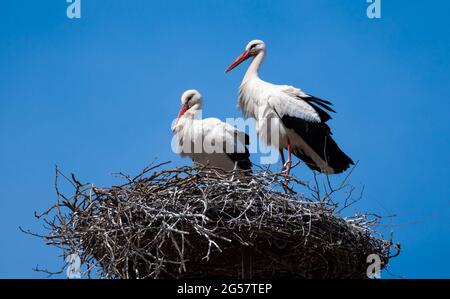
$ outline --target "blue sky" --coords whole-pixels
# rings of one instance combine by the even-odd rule
[[[120,170],[134,174],[156,158],[160,161],[172,160],[177,165],[191,163],[172,153],[170,124],[179,107],[179,97],[186,88],[197,88],[204,96],[204,115],[222,118],[238,116],[236,94],[245,66],[224,76],[223,71],[249,40],[257,38],[266,41],[268,53],[261,75],[266,81],[294,85],[314,95],[331,100],[338,112],[331,124],[338,142],[359,164],[352,177],[355,186],[365,186],[364,200],[355,209],[397,216],[385,221],[387,234],[393,229],[395,238],[403,247],[403,253],[391,263],[390,272],[397,276],[412,278],[450,278],[450,220],[449,152],[450,148],[449,92],[450,50],[449,1],[382,1],[382,18],[374,21],[366,17],[366,0],[218,1],[116,1],[82,0],[82,19],[70,21],[65,14],[67,3],[63,0],[20,0],[1,2],[0,17],[0,223],[2,235],[0,250],[0,278],[41,278],[46,276],[32,271],[35,264],[55,270],[61,265],[59,251],[19,232],[18,225],[42,232],[40,223],[33,219],[33,210],[42,211],[54,202],[53,180],[55,163],[66,173],[75,172],[80,180],[107,186],[118,182],[111,174]],[[302,179],[311,179],[311,173],[304,166],[297,171]]]

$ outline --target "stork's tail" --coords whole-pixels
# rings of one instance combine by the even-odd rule
[[[310,169],[318,171],[322,173],[333,174],[338,174],[343,172],[348,169],[351,165],[355,165],[354,164],[353,160],[341,150],[332,137],[328,135],[324,137],[326,142],[313,144],[313,149],[320,157],[324,162],[325,160],[326,167],[320,165],[310,157],[306,155],[298,148],[294,149],[293,153],[299,158],[305,162],[305,163]]]

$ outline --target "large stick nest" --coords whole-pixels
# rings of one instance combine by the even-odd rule
[[[57,170],[56,179],[63,177],[74,186],[75,192],[71,197],[62,194],[55,181],[58,198],[56,204],[38,217],[46,222],[49,233],[43,237],[47,243],[62,248],[64,258],[75,253],[80,257],[88,275],[95,268],[101,277],[116,278],[191,278],[222,277],[235,278],[243,277],[264,278],[366,278],[367,258],[370,254],[377,254],[381,259],[383,268],[389,260],[392,242],[385,241],[374,229],[379,222],[379,217],[361,214],[342,219],[340,211],[351,204],[353,188],[345,181],[334,189],[327,177],[322,186],[315,177],[311,187],[291,177],[290,186],[303,184],[297,188],[303,193],[296,193],[285,184],[284,176],[265,170],[254,171],[252,175],[239,171],[228,173],[202,167],[183,167],[171,170],[160,170],[161,165],[146,168],[138,177],[131,177],[121,174],[126,180],[125,184],[108,188],[98,188],[91,184],[81,184],[73,175],[69,179]],[[339,192],[347,194],[339,205],[332,200]]]

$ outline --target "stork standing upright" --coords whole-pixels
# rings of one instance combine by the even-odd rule
[[[225,171],[230,171],[236,169],[251,170],[250,154],[246,146],[249,142],[249,138],[247,134],[240,131],[231,125],[223,122],[216,118],[198,119],[202,105],[202,96],[197,90],[186,90],[181,97],[181,108],[178,116],[172,128],[175,138],[177,149],[181,156],[187,156],[197,163],[221,169]]]
[[[265,43],[260,40],[252,40],[246,47],[244,52],[227,68],[225,72],[230,71],[249,58],[254,57],[240,85],[238,104],[246,117],[251,117],[255,119],[257,132],[264,143],[278,147],[287,176],[292,165],[291,153],[306,163],[309,168],[327,174],[341,173],[355,163],[341,150],[331,136],[330,127],[325,123],[332,118],[327,111],[335,112],[331,107],[331,103],[305,93],[299,89],[288,85],[275,85],[261,80],[259,76],[259,69],[265,56]],[[287,147],[288,158],[285,163],[283,151]],[[278,132],[278,138],[273,139],[270,132]]]

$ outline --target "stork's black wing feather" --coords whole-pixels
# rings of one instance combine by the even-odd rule
[[[310,102],[308,104],[317,112],[322,122],[326,122],[332,118],[327,112],[314,104]]]
[[[240,169],[245,170],[251,170],[252,166],[252,164],[250,160],[250,155],[249,151],[247,147],[250,143],[250,139],[248,134],[244,133],[244,140],[239,140],[238,132],[236,131],[235,135],[234,136],[234,152],[232,153],[226,153],[231,160],[237,163],[237,165]],[[241,150],[243,149],[238,148],[238,144],[243,141],[245,145],[244,147],[244,151]]]
[[[331,136],[331,131],[329,126],[324,122],[316,123],[318,122],[309,122],[303,119],[286,115],[281,118],[284,125],[293,130],[303,139],[314,152],[333,169],[335,173],[340,173],[349,168],[349,166],[354,164],[351,158],[346,155],[338,146]],[[321,170],[311,157],[307,156],[305,152],[297,146],[293,151],[294,154],[301,159],[313,170],[321,171]]]
[[[252,168],[252,164],[250,160],[250,155],[247,147],[245,150],[245,153],[227,153],[228,157],[233,161],[236,162],[238,167],[243,170],[251,170]]]
[[[337,112],[331,108],[332,104],[331,102],[317,98],[308,94],[305,95],[307,96],[298,96],[296,97],[307,102],[319,115],[320,119],[324,122],[329,121],[327,120],[333,119],[332,118],[329,113],[324,110],[335,113]]]
[[[319,103],[322,103],[320,104],[328,106],[332,106],[334,105],[330,102],[326,100],[321,99],[313,96],[309,94],[307,94],[308,98],[312,101]],[[335,112],[329,107],[325,109]]]
[[[302,99],[308,102],[309,103],[314,103],[320,106],[328,111],[333,112],[335,113],[336,111],[329,106],[333,106],[333,104],[331,102],[323,100],[313,96],[309,95],[305,96],[307,97],[299,97]]]

